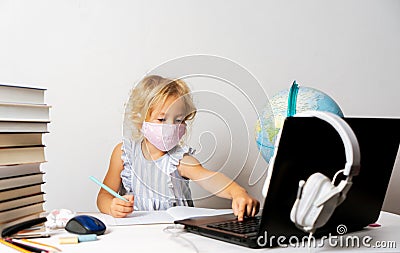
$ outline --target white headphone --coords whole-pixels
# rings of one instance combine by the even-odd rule
[[[312,174],[306,181],[302,180],[300,181],[296,200],[291,210],[290,217],[297,227],[307,232],[314,233],[316,229],[326,224],[336,207],[344,201],[349,190],[352,184],[352,177],[359,174],[360,166],[360,154],[359,145],[356,137],[350,126],[340,117],[332,113],[316,111],[307,111],[295,115],[295,117],[316,117],[329,123],[339,134],[344,144],[346,156],[346,163],[344,169],[338,171],[335,175],[332,181],[327,177],[320,173]],[[347,177],[336,186],[334,184],[337,175],[342,172]]]

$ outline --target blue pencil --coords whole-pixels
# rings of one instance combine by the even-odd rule
[[[102,183],[92,176],[88,177],[94,182],[100,186],[105,190],[111,194],[115,197],[116,197],[126,202],[130,202],[128,200],[121,196],[110,188],[104,184]]]

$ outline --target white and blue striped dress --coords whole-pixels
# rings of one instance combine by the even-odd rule
[[[134,141],[124,138],[122,146],[122,159],[124,164],[124,168],[121,173],[122,183],[124,194],[130,194],[134,195],[134,210],[144,211],[161,210],[165,210],[170,207],[178,205],[183,206],[193,206],[193,202],[191,198],[191,192],[189,186],[189,180],[180,176],[178,171],[177,166],[185,154],[193,154],[192,149],[187,146],[177,146],[158,159],[153,161],[145,159],[141,147],[141,141]]]

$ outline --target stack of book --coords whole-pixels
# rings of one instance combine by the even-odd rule
[[[47,126],[50,121],[49,116],[49,106],[44,103],[44,97],[45,89],[40,88],[26,87],[11,85],[4,85],[0,84],[0,231],[9,226],[31,219],[38,218],[43,211],[44,193],[42,190],[43,178],[43,172],[41,172],[41,164],[45,162],[44,146],[42,140],[43,134],[48,132]]]

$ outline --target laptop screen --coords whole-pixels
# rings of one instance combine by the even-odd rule
[[[270,177],[268,192],[264,203],[262,224],[260,232],[266,231],[272,235],[305,235],[290,220],[290,212],[295,201],[299,180],[306,180],[311,174],[319,172],[332,179],[337,171],[344,168],[345,160],[344,145],[339,135],[331,125],[317,118],[289,117],[285,122],[273,167]],[[357,137],[360,146],[361,160],[361,166],[359,175],[353,178],[353,185],[350,190],[345,201],[337,208],[328,223],[317,231],[316,236],[330,232],[335,233],[338,225],[345,225],[349,231],[358,230],[377,220],[382,206],[400,143],[400,119],[378,118],[345,118],[346,122],[350,125]]]

